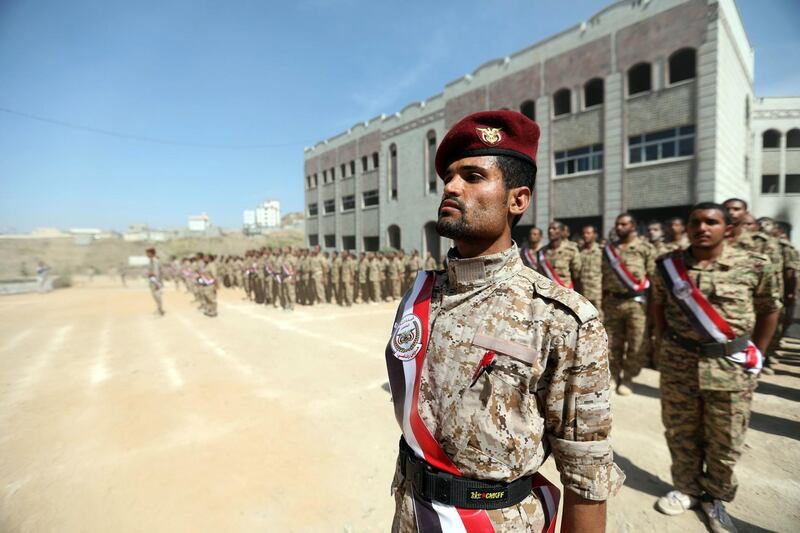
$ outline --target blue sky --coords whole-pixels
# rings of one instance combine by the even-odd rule
[[[0,108],[97,129],[116,131],[150,139],[121,138],[69,128],[0,111],[0,231],[27,231],[38,226],[124,228],[131,223],[147,223],[154,227],[183,227],[188,215],[207,212],[218,226],[239,227],[242,211],[269,197],[281,200],[284,212],[302,210],[303,148],[360,122],[440,92],[445,84],[473,70],[485,61],[509,54],[590,17],[608,3],[584,0],[460,0],[452,2],[367,0],[301,0],[297,1],[115,0],[0,0]],[[761,96],[800,95],[800,70],[795,62],[800,45],[800,3],[795,0],[741,0],[738,5],[756,55],[756,93]]]

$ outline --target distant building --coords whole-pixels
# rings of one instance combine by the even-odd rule
[[[776,220],[790,224],[792,229],[791,235],[794,246],[800,246],[800,97],[786,97],[782,98],[758,98],[754,101],[753,110],[752,128],[754,135],[754,147],[750,173],[756,174],[750,180],[754,189],[753,204],[751,209],[755,216],[771,216]]]
[[[280,202],[276,200],[267,200],[253,210],[243,210],[243,230],[245,234],[259,234],[267,230],[279,228],[281,225],[281,215]]]
[[[163,230],[151,229],[145,224],[135,224],[129,226],[128,230],[122,237],[124,241],[129,242],[146,242],[144,241],[161,242],[167,241],[175,236],[174,232]]]
[[[204,233],[209,229],[210,225],[210,217],[205,213],[198,215],[188,216],[188,227],[189,231],[193,232],[197,232]]]
[[[48,238],[67,237],[67,235],[58,228],[46,227],[42,227],[38,228],[34,228],[31,232],[30,236],[34,238]]]
[[[428,251],[438,258],[451,244],[435,232],[436,214],[443,188],[434,166],[437,147],[452,125],[469,113],[490,109],[514,109],[537,121],[541,129],[534,200],[513,233],[523,239],[533,224],[544,229],[553,218],[564,221],[578,234],[582,225],[593,224],[605,235],[619,213],[629,210],[642,221],[687,215],[692,203],[740,197],[753,204],[755,216],[790,217],[797,228],[800,149],[795,147],[800,121],[797,99],[754,98],[754,53],[733,0],[615,1],[587,20],[506,57],[492,59],[424,101],[410,103],[398,112],[364,121],[305,150],[303,183],[305,191],[306,244],[363,251],[389,246]]]
[[[292,212],[294,213],[289,213],[283,217],[281,223],[281,227],[287,229],[297,229],[304,230],[305,224],[305,218],[302,212]]]

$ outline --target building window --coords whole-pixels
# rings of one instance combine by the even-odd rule
[[[315,173],[313,176],[313,181],[315,189],[317,186],[318,188],[318,173]]]
[[[520,113],[532,120],[535,120],[535,102],[532,100],[525,100],[520,106]]]
[[[327,170],[324,170],[323,173],[323,184],[327,184],[328,182],[328,174]]]
[[[319,241],[318,234],[309,234],[308,239],[308,241],[309,247],[313,247],[318,245]]]
[[[648,92],[651,90],[651,65],[648,63],[639,63],[630,68],[627,75],[628,81],[628,96]]]
[[[332,167],[330,170],[330,178],[331,182],[335,182],[335,167]]]
[[[694,154],[695,129],[694,125],[677,128],[672,128],[665,130],[629,137],[629,164],[634,164],[678,157],[690,156]]]
[[[310,203],[308,206],[308,216],[312,217],[318,215],[318,204],[316,203]]]
[[[557,116],[571,113],[571,93],[569,89],[565,88],[555,92],[553,96],[554,116]]]
[[[343,180],[346,176],[347,178],[346,169],[346,164],[342,163],[340,166],[340,175]]]
[[[395,144],[392,144],[389,149],[390,175],[390,199],[397,199],[398,187],[397,148]]]
[[[379,237],[375,236],[370,237],[363,237],[364,251],[378,251],[379,247]]]
[[[779,175],[762,175],[761,194],[775,194],[779,193]]]
[[[786,148],[800,148],[800,129],[795,128],[787,132],[786,139]]]
[[[307,189],[311,189],[312,187],[312,179],[311,175],[308,175],[306,178]]]
[[[362,156],[361,160],[362,168],[362,172],[367,172],[368,168],[368,157],[366,156]]]
[[[392,224],[387,229],[387,235],[390,248],[391,247],[399,250],[401,247],[401,230],[399,226]]]
[[[762,135],[762,147],[766,149],[771,148],[779,148],[780,144],[780,133],[776,130],[772,129],[765,131]]]
[[[435,166],[435,160],[437,145],[436,133],[432,130],[427,133],[426,140],[426,158],[427,189],[429,193],[436,193],[437,191],[438,178]]]
[[[378,169],[379,167],[379,154],[375,151],[372,155],[372,159],[373,169]]]
[[[326,214],[330,214],[335,212],[335,202],[334,198],[329,200],[325,200],[324,202],[323,209],[323,213]]]
[[[686,48],[676,52],[669,57],[669,83],[674,84],[685,80],[694,79],[696,76],[696,53],[694,49]]]
[[[347,236],[342,236],[342,250],[355,250],[356,237],[353,235],[349,235]]]
[[[790,193],[795,194],[800,193],[800,174],[786,174],[785,179],[785,193],[790,194]]]
[[[594,106],[603,104],[604,100],[604,83],[602,79],[598,78],[594,78],[586,83],[584,86],[584,108],[589,108]]]
[[[556,175],[560,176],[600,170],[603,168],[603,144],[597,144],[590,146],[582,147],[574,149],[562,151],[558,151],[554,153]]]
[[[324,235],[324,247],[327,248],[335,248],[336,241],[335,236],[335,234],[328,234]]]
[[[362,207],[376,206],[379,202],[378,190],[371,190],[369,191],[364,191],[362,194]]]
[[[342,211],[349,211],[355,209],[355,196],[353,195],[342,196]]]
[[[350,177],[355,176],[356,172],[356,164],[355,160],[351,160],[350,165]]]

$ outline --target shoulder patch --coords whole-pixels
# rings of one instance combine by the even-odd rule
[[[547,299],[554,300],[571,312],[577,319],[580,325],[598,317],[598,312],[595,308],[588,300],[578,293],[572,290],[564,288],[540,274],[531,270],[528,275],[532,282],[535,293]]]

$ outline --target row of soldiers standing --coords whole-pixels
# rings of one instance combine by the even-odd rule
[[[598,242],[598,233],[591,224],[582,228],[580,244],[570,240],[569,227],[558,221],[553,221],[548,228],[549,243],[544,242],[542,231],[535,227],[530,229],[527,242],[519,251],[525,264],[563,285],[577,290],[599,310],[609,338],[609,360],[611,373],[619,395],[632,394],[632,380],[644,366],[657,366],[658,362],[653,360],[658,340],[650,338],[651,325],[647,314],[647,287],[636,288],[625,282],[615,265],[623,264],[633,280],[653,279],[656,259],[675,250],[684,249],[689,245],[683,220],[677,216],[664,223],[653,221],[647,224],[647,235],[638,235],[637,222],[633,215],[625,213],[618,216],[608,239]],[[733,229],[726,239],[730,246],[765,256],[781,290],[783,307],[781,323],[765,357],[764,373],[771,373],[769,355],[774,353],[784,332],[792,320],[798,288],[797,276],[800,266],[797,250],[792,246],[781,226],[768,218],[755,219],[747,210],[746,201],[731,198],[723,204],[730,213]]]
[[[347,307],[357,303],[374,303],[399,300],[413,282],[418,271],[425,269],[435,269],[439,266],[429,253],[424,262],[415,249],[408,255],[403,250],[383,252],[362,252],[358,258],[352,251],[322,252],[318,245],[310,249],[299,249],[290,247],[249,250],[242,256],[229,256],[218,261],[217,269],[224,286],[242,288],[248,300],[289,310],[293,310],[295,305],[313,305],[332,303]]]

